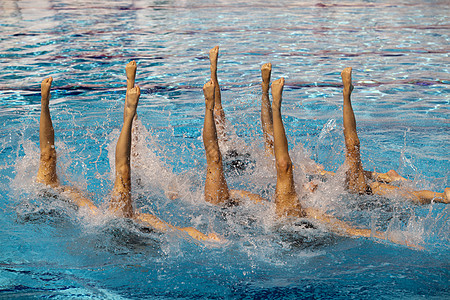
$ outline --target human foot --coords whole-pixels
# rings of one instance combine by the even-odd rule
[[[214,233],[210,233],[207,235],[192,227],[185,227],[183,228],[178,228],[181,230],[185,232],[193,238],[199,241],[221,241],[220,237],[216,234]]]
[[[216,46],[210,50],[209,53],[209,57],[211,65],[211,69],[215,69],[217,68],[217,64],[219,51],[219,46]]]
[[[352,72],[352,68],[350,67],[346,67],[341,73],[342,80],[344,87],[344,92],[349,92],[353,91],[352,79],[351,76]]]
[[[273,100],[272,105],[273,109],[279,109],[281,105],[283,88],[284,88],[284,82],[285,82],[284,78],[280,78],[272,83],[271,87]]]
[[[443,195],[443,203],[447,203],[446,204],[450,203],[450,188],[445,188]]]
[[[50,91],[53,78],[51,77],[48,78],[44,79],[41,84],[41,104],[46,104],[48,105],[50,98]]]
[[[394,170],[389,170],[386,174],[389,176],[392,181],[407,181],[407,179],[401,176]]]
[[[209,240],[218,241],[222,241],[222,239],[215,233],[209,233],[208,236]]]
[[[261,67],[262,85],[262,91],[263,95],[264,95],[268,94],[269,90],[271,73],[272,66],[271,63],[266,63]]]
[[[133,88],[134,86],[136,73],[137,67],[136,62],[133,60],[128,63],[125,68],[126,72],[127,82],[127,89]]]
[[[265,84],[268,86],[270,82],[271,73],[272,67],[271,63],[265,63],[261,68],[261,73],[263,84]]]
[[[127,93],[127,101],[125,109],[125,116],[127,117],[131,117],[133,118],[136,114],[137,107],[140,95],[140,90],[139,86],[136,85],[136,86],[130,89]]]
[[[203,87],[203,91],[205,99],[205,104],[207,109],[214,109],[214,102],[215,86],[212,80],[209,80]]]

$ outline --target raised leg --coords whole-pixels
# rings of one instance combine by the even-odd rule
[[[56,160],[57,162],[56,152],[54,144],[54,130],[49,110],[50,90],[52,82],[52,76],[43,80],[41,84],[41,103],[40,126],[39,136],[40,148],[40,159],[39,168],[36,181],[54,187],[59,186],[59,181],[56,172]]]
[[[98,212],[97,208],[90,199],[86,198],[81,191],[74,187],[60,185],[56,172],[56,168],[57,158],[54,143],[54,131],[49,110],[50,90],[52,82],[52,77],[43,80],[41,84],[41,104],[40,127],[40,152],[41,150],[39,168],[36,180],[53,188],[72,201],[76,205],[80,207],[87,206],[94,213]]]
[[[134,87],[135,83],[135,79],[137,67],[136,62],[133,60],[127,64],[125,68],[126,72],[127,84],[127,93]],[[126,94],[124,109],[124,119],[125,121],[125,117],[127,105],[127,96]]]
[[[269,95],[270,79],[272,66],[271,63],[266,63],[261,67],[262,83],[262,90],[261,113],[261,121],[264,139],[265,146],[265,150],[267,155],[273,155],[273,124],[272,109],[270,104]]]
[[[130,91],[135,85],[135,81],[137,66],[135,61],[133,60],[128,63],[125,68],[126,72],[127,84],[127,90],[124,108],[124,121],[125,119],[126,112],[127,106],[127,95]],[[137,112],[136,114],[133,121],[132,132],[132,141],[131,146],[132,144],[131,154],[133,158],[133,159],[137,159],[139,156],[139,152],[135,150],[137,145],[139,141],[139,129],[135,122],[137,119]],[[139,163],[134,166],[139,167]]]
[[[225,138],[225,114],[222,106],[221,99],[221,94],[220,87],[218,82],[217,73],[217,67],[219,50],[219,46],[216,46],[209,51],[210,66],[211,74],[211,79],[214,84],[215,88],[214,101],[214,114],[216,126],[217,134],[220,138]]]
[[[341,74],[342,80],[344,86],[343,93],[343,120],[346,151],[346,156],[345,163],[348,168],[346,175],[346,182],[348,190],[351,192],[362,194],[366,193],[367,187],[366,181],[360,155],[360,144],[356,128],[356,122],[351,103],[351,94],[353,87],[351,80],[351,74],[352,70],[350,67],[344,69]]]
[[[213,204],[224,204],[229,200],[230,196],[228,188],[223,171],[222,156],[219,148],[216,127],[214,119],[214,107],[215,103],[214,99],[215,89],[215,85],[213,81],[210,81],[204,85],[203,89],[205,100],[205,114],[203,132],[203,141],[206,154],[207,166],[207,170],[205,186],[205,200]]]
[[[274,148],[277,172],[277,180],[275,196],[276,212],[277,216],[294,216],[299,217],[304,215],[295,189],[295,185],[293,175],[293,167],[288,150],[288,144],[281,115],[281,111],[282,93],[284,85],[284,77],[273,82],[271,87],[273,100],[272,104],[273,120]]]
[[[140,90],[138,86],[136,86],[127,93],[127,98],[125,110],[125,116],[123,126],[116,146],[115,163],[116,174],[115,175],[115,182],[109,207],[112,212],[120,216],[131,218],[134,214],[131,197],[131,177],[130,162],[131,142],[133,117],[135,117],[139,98],[140,96]]]

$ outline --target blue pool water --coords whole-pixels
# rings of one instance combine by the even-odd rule
[[[319,223],[313,228],[280,223],[272,218],[272,208],[250,204],[225,210],[205,204],[202,195],[206,164],[201,137],[204,109],[202,87],[209,77],[208,49],[220,44],[219,77],[230,139],[241,152],[251,154],[246,171],[227,170],[228,185],[273,197],[275,181],[273,164],[265,162],[259,121],[260,65],[270,61],[273,65],[272,79],[285,77],[283,114],[298,184],[306,181],[303,170],[313,159],[335,172],[343,162],[342,107],[340,72],[344,67],[353,66],[354,93],[353,100],[365,169],[384,171],[395,169],[412,181],[408,185],[442,192],[449,184],[450,167],[449,136],[449,9],[446,1],[323,1],[283,1],[271,3],[267,1],[44,1],[1,0],[0,71],[0,182],[2,205],[0,212],[0,298],[154,299],[189,298],[310,299],[383,299],[450,298],[449,207],[438,203],[418,206],[394,197],[387,199],[371,196],[350,196],[343,191],[340,178],[323,183],[316,194],[305,199],[305,205],[319,207],[362,228],[378,228],[399,239],[409,239],[425,248],[420,251],[370,238],[338,237]],[[35,184],[39,153],[40,80],[53,75],[51,112],[56,133],[59,175],[65,184],[73,184],[86,191],[96,204],[105,207],[112,184],[114,148],[121,123],[125,90],[124,65],[133,58],[138,63],[137,82],[142,92],[139,109],[137,156],[133,163],[133,195],[135,206],[180,226],[194,226],[205,232],[215,231],[228,241],[222,244],[200,243],[176,234],[141,233],[132,223],[104,215],[93,218]],[[164,193],[176,185],[182,198],[170,201]]]

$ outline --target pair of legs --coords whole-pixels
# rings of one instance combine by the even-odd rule
[[[135,115],[140,93],[139,87],[129,88],[127,94],[124,115],[124,121],[121,133],[116,148],[115,165],[116,163],[116,176],[110,204],[110,210],[116,214],[121,216],[130,218],[134,217],[134,213],[131,198],[131,183],[130,160],[131,138],[131,130],[133,119]],[[84,197],[80,191],[73,187],[63,186],[60,185],[56,170],[57,160],[56,150],[54,144],[54,131],[49,110],[50,90],[53,78],[43,79],[41,86],[40,142],[40,162],[37,177],[37,181],[67,194],[72,201],[79,207],[88,206],[93,212],[98,210],[90,199]]]
[[[206,235],[191,227],[185,227],[181,228],[172,225],[151,214],[137,212],[133,208],[131,194],[131,177],[130,158],[133,120],[135,117],[140,94],[140,88],[134,85],[134,80],[136,69],[136,65],[134,61],[126,66],[127,78],[127,93],[124,111],[124,121],[120,135],[116,146],[115,163],[115,181],[109,205],[109,210],[114,214],[121,217],[131,218],[145,226],[149,226],[154,229],[163,232],[180,230],[185,232],[195,239],[202,240],[218,240],[218,237],[213,233]],[[50,92],[52,77],[42,80],[41,89],[40,143],[40,149],[41,153],[40,158],[39,168],[36,180],[62,193],[66,196],[75,204],[79,207],[87,207],[92,214],[98,214],[99,210],[90,199],[83,196],[82,192],[73,187],[61,186],[56,171],[57,157],[54,142],[54,131],[49,110]]]
[[[221,101],[221,93],[217,75],[217,67],[219,50],[219,46],[216,46],[209,51],[211,76],[211,80],[204,85],[203,89],[205,100],[205,113],[203,135],[203,140],[205,148],[207,161],[207,170],[205,186],[205,200],[216,205],[229,205],[239,198],[246,197],[257,202],[263,201],[263,198],[255,194],[239,190],[229,190],[224,174],[222,159],[222,155],[219,148],[219,140],[223,141],[227,140],[225,132],[225,115]]]
[[[353,88],[351,77],[352,68],[347,68],[342,71],[341,75],[343,84],[343,119],[346,153],[345,163],[347,168],[346,177],[346,185],[349,191],[355,193],[363,194],[367,192],[384,196],[396,193],[414,202],[423,204],[429,203],[433,200],[437,202],[449,203],[450,199],[450,188],[446,188],[443,194],[425,190],[417,191],[397,187],[384,183],[399,180],[406,180],[393,170],[386,173],[380,173],[364,171],[361,160],[360,151],[360,144],[356,128],[356,122],[351,103],[351,95]]]
[[[271,87],[272,95],[272,106],[270,103],[269,94],[270,80],[272,67],[271,63],[266,63],[261,67],[262,85],[261,114],[261,124],[263,133],[266,155],[268,156],[275,155],[277,174],[277,181],[275,195],[276,213],[280,216],[304,216],[295,188],[295,184],[293,176],[293,165],[288,150],[288,143],[281,114],[282,93],[284,86],[284,78],[279,79],[272,83]]]
[[[203,140],[206,154],[207,164],[207,170],[205,186],[205,200],[216,205],[223,205],[229,203],[230,200],[239,197],[247,197],[257,202],[263,200],[260,196],[244,191],[229,190],[223,171],[222,156],[219,148],[216,127],[214,120],[215,91],[216,87],[212,80],[205,84],[203,88],[205,100],[205,115],[203,133]],[[293,176],[293,166],[288,151],[288,145],[281,117],[281,111],[282,93],[284,85],[284,77],[272,83],[272,92],[273,102],[271,110],[273,111],[273,131],[274,143],[273,143],[277,169],[277,182],[275,196],[276,214],[279,216],[303,216],[303,212],[296,191]],[[265,104],[270,105],[270,102]]]

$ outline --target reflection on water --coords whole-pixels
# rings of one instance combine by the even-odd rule
[[[302,200],[308,205],[319,207],[360,227],[387,231],[391,236],[420,243],[426,250],[418,251],[369,239],[338,237],[321,224],[302,219],[292,223],[274,221],[271,205],[248,204],[223,210],[206,204],[202,198],[205,167],[204,151],[201,136],[204,108],[201,87],[209,79],[208,49],[220,44],[219,75],[229,135],[237,151],[228,151],[224,158],[229,186],[251,190],[271,200],[275,186],[274,165],[264,155],[259,117],[260,93],[260,65],[270,61],[273,65],[272,78],[286,77],[283,99],[283,113],[298,185],[307,181],[305,171],[315,160],[335,172],[343,162],[342,112],[340,70],[352,65],[355,88],[353,99],[365,169],[384,171],[395,168],[411,180],[411,186],[441,191],[449,184],[449,84],[447,68],[449,29],[446,3],[413,1],[389,2],[285,1],[281,3],[220,1],[22,1],[0,0],[1,19],[0,68],[0,162],[0,186],[3,204],[0,216],[2,251],[0,262],[0,295],[7,298],[58,295],[80,298],[231,298],[366,297],[408,298],[420,295],[448,297],[449,211],[444,204],[416,206],[396,198],[346,195],[340,178],[323,181],[316,194]],[[175,234],[161,235],[104,214],[92,220],[86,213],[71,206],[62,197],[46,193],[32,181],[38,165],[38,124],[40,109],[40,82],[44,76],[54,76],[51,112],[56,133],[59,175],[64,183],[74,183],[87,192],[96,204],[105,205],[112,185],[114,149],[122,119],[125,83],[124,65],[133,58],[138,64],[137,82],[143,90],[138,110],[137,157],[133,158],[133,195],[136,207],[145,212],[153,212],[178,226],[194,226],[206,232],[215,231],[228,241],[218,245],[195,243],[189,237]],[[179,200],[169,200],[166,193],[178,186]]]

